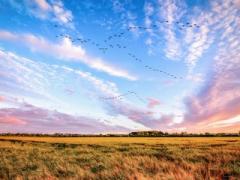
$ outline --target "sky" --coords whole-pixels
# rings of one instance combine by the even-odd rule
[[[225,1],[221,0],[80,0],[0,0],[0,132],[23,133],[78,133],[83,134],[114,133],[124,133],[143,130],[159,130],[169,132],[238,132],[240,128],[240,0]]]

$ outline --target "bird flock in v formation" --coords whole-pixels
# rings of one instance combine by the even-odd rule
[[[55,36],[58,38],[58,37],[63,38],[61,37],[67,38],[73,42],[74,43],[87,44],[95,46],[100,51],[105,54],[106,53],[111,49],[121,49],[126,50],[128,49],[126,45],[123,45],[119,43],[115,43],[111,42],[115,39],[119,39],[122,38],[132,31],[140,30],[142,31],[155,30],[159,29],[160,25],[163,24],[169,24],[171,23],[167,20],[163,20],[165,21],[160,21],[158,25],[154,24],[148,27],[142,26],[131,26],[127,27],[126,31],[118,32],[120,33],[116,33],[109,35],[103,42],[105,43],[99,43],[90,38],[79,38],[81,37],[74,38],[69,35],[63,33]],[[131,52],[127,52],[127,54],[131,59],[132,60],[136,62],[141,63],[144,68],[150,71],[155,72],[161,73],[173,79],[183,79],[183,77],[172,74],[161,69],[150,66],[145,63],[144,64],[144,60],[140,59],[137,55]],[[127,92],[116,96],[108,97],[100,97],[100,99],[105,100],[121,100],[126,96],[132,95],[136,97],[140,102],[146,103],[145,102],[144,98],[140,97],[136,92],[132,91],[127,91]],[[178,21],[175,22],[171,22],[177,25],[178,30],[182,30],[185,28],[200,28],[200,26],[194,23],[186,22],[185,23]],[[58,29],[59,26],[55,24],[54,27]]]

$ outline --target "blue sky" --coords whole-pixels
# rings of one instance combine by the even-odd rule
[[[175,0],[163,1],[143,0],[139,1],[129,0],[70,1],[58,0],[1,0],[0,5],[0,122],[2,132],[39,132],[106,133],[113,132],[117,133],[138,130],[189,131],[199,132],[212,131],[238,131],[240,123],[240,108],[239,65],[240,41],[239,37],[240,27],[240,0],[235,0],[226,2],[221,0],[215,1],[200,0],[196,1],[179,1]]]

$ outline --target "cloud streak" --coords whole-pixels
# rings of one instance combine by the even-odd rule
[[[0,39],[8,41],[18,42],[22,42],[26,46],[32,50],[32,51],[39,52],[50,55],[59,59],[67,61],[74,61],[83,63],[92,68],[106,73],[110,75],[118,77],[125,78],[129,80],[134,80],[138,79],[135,76],[131,75],[126,71],[105,63],[104,60],[98,57],[94,57],[88,54],[85,49],[84,49],[79,45],[74,45],[69,38],[63,38],[61,42],[59,43],[54,43],[49,41],[42,37],[33,35],[34,34],[15,34],[8,31],[0,30]]]

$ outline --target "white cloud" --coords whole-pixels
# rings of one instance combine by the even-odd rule
[[[62,2],[60,1],[56,1],[53,3],[52,10],[56,18],[56,20],[64,24],[71,22],[73,18],[73,16],[71,12],[72,11],[66,10],[65,10]]]
[[[202,57],[203,53],[208,49],[213,42],[213,36],[210,36],[210,28],[211,24],[208,23],[208,19],[210,18],[210,14],[206,12],[202,12],[196,19],[196,17],[192,17],[190,24],[197,24],[201,27],[200,28],[196,30],[196,28],[188,28],[185,35],[184,42],[186,43],[187,51],[186,58],[185,60],[187,65],[189,69],[191,72],[196,65],[200,57]]]
[[[47,20],[51,20],[57,22],[62,25],[68,26],[68,27],[72,28],[74,27],[72,23],[73,19],[73,16],[71,11],[66,9],[64,6],[63,2],[60,0],[53,0],[48,2],[47,0],[36,0],[32,1],[28,0],[26,2],[26,7],[27,7],[29,12],[35,16],[41,19]]]
[[[186,9],[188,8],[186,4],[176,0],[170,0],[166,1],[158,0],[158,10],[156,15],[155,6],[153,8],[150,3],[146,3],[144,8],[145,16],[144,23],[147,28],[153,24],[158,24],[160,31],[148,30],[148,36],[145,44],[149,47],[151,47],[153,42],[160,42],[164,39],[164,43],[159,47],[165,46],[164,49],[165,55],[168,59],[179,60],[184,59],[189,71],[189,77],[193,72],[193,70],[205,53],[209,52],[211,45],[215,43],[218,44],[224,42],[217,42],[219,34],[222,40],[230,40],[229,36],[239,25],[239,16],[237,15],[239,2],[236,0],[232,3],[229,1],[210,2],[210,9],[199,9],[202,7],[194,7],[191,11],[191,13],[187,13]],[[234,47],[238,46],[236,39],[232,40],[231,46]],[[189,23],[189,27],[184,23]],[[197,29],[196,25],[199,26]],[[183,27],[180,29],[183,24]]]
[[[129,27],[133,27],[137,26],[137,21],[136,23],[137,17],[137,15],[131,11],[126,8],[130,3],[131,2],[124,2],[117,0],[112,0],[112,4],[113,12],[119,14],[121,21],[116,23],[115,21],[110,24],[117,24],[121,26],[121,28],[125,28],[125,29]],[[138,37],[140,32],[139,31],[137,28],[133,28],[129,31],[136,37]]]
[[[182,16],[184,12],[184,11],[182,8],[178,7],[176,1],[172,0],[168,1],[162,1],[160,0],[158,1],[159,5],[159,21],[166,21],[167,19],[168,23],[166,24],[161,24],[165,26],[161,27],[160,28],[160,29],[164,34],[166,42],[166,46],[164,51],[166,55],[167,58],[175,60],[178,60],[181,55],[181,47],[179,41],[176,36],[175,29],[175,21],[179,20]]]
[[[73,73],[90,82],[94,87],[94,88],[98,90],[98,92],[102,92],[100,94],[104,96],[105,97],[110,97],[120,95],[119,91],[115,83],[109,81],[105,81],[94,76],[90,73],[89,72],[85,72],[77,70],[75,70],[64,66],[60,68],[62,68],[67,71]]]
[[[137,26],[137,21],[136,23],[137,16],[132,13],[133,12],[127,11],[126,14],[126,21],[127,27],[133,27]],[[129,30],[133,33],[133,35],[137,37],[139,36],[139,32],[140,33],[138,28],[133,28]]]
[[[214,1],[209,3],[211,7],[209,11],[202,10],[200,14],[198,8],[196,12],[198,16],[191,17],[191,24],[198,24],[201,28],[197,31],[191,28],[186,31],[185,40],[186,46],[189,47],[187,52],[186,61],[190,71],[195,67],[198,61],[209,48],[211,44],[215,43],[222,46],[222,45],[226,44],[226,41],[232,40],[232,34],[234,34],[235,29],[239,29],[239,25],[237,25],[238,19],[237,12],[238,10],[237,3],[232,3],[229,1]],[[231,42],[231,46],[237,46],[237,41]],[[218,49],[218,52],[222,51]]]
[[[197,83],[202,83],[204,81],[203,74],[199,73],[195,74],[191,74],[191,73],[187,75],[186,79]]]
[[[181,53],[180,46],[176,39],[175,34],[170,28],[168,29],[167,29],[165,33],[166,33],[165,36],[167,41],[166,50],[165,48],[166,57],[170,59],[178,59],[180,57]]]
[[[103,59],[89,55],[81,46],[72,44],[71,40],[67,38],[65,38],[59,43],[54,43],[47,40],[45,38],[36,36],[32,34],[14,34],[10,32],[2,30],[0,30],[0,39],[13,41],[16,42],[21,42],[24,44],[33,51],[40,52],[42,53],[51,55],[59,59],[65,60],[78,61],[83,63],[94,69],[104,72],[108,73],[108,74],[113,76],[125,78],[130,80],[134,80],[138,79],[135,76],[131,75],[126,71],[105,63]]]
[[[152,20],[151,17],[154,13],[154,8],[152,4],[148,2],[146,4],[145,2],[144,9],[145,16],[144,23],[146,28],[148,28],[147,31],[147,32],[149,36],[148,36],[146,41],[145,42],[146,46],[147,44],[148,50],[148,54],[151,55],[153,54],[153,46],[152,48],[153,42],[153,37],[155,34],[153,30],[151,28],[152,24]]]
[[[148,2],[147,2],[144,7],[145,13],[148,17],[149,16],[153,15],[154,11],[154,8],[152,4]]]
[[[46,0],[34,0],[35,2],[39,7],[41,9],[44,11],[46,11],[50,9],[51,9],[51,7]]]
[[[44,71],[49,72],[50,69],[46,66],[40,63],[36,63],[28,59],[17,55],[11,52],[8,52],[4,50],[0,50],[0,77],[1,75],[0,82],[0,90],[1,94],[6,94],[14,96],[16,92],[19,98],[27,94],[29,98],[34,97],[41,97],[41,100],[52,99],[47,90],[47,86],[51,83],[49,83],[50,76],[47,78],[45,78]]]

